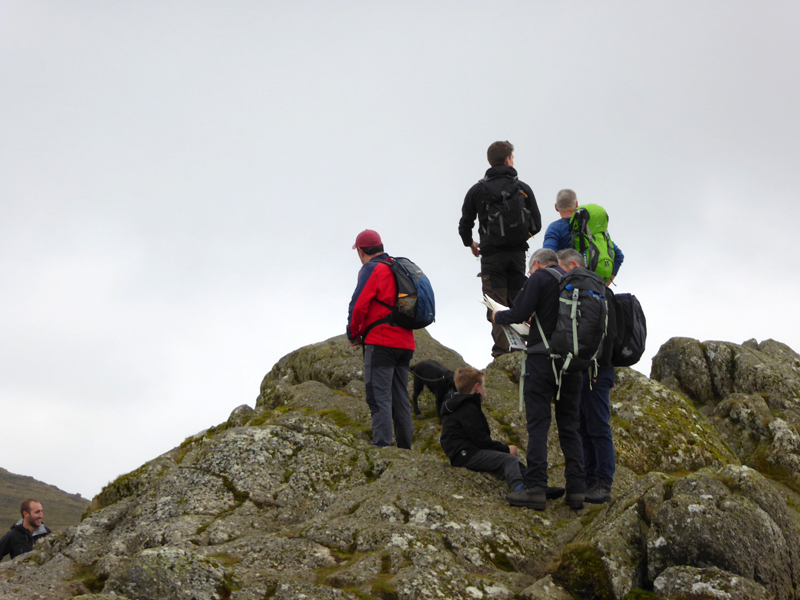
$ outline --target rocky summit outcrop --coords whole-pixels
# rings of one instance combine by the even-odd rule
[[[760,343],[750,340],[740,345],[724,342],[709,341],[701,343],[688,338],[674,338],[662,347],[653,361],[651,377],[690,400],[705,415],[740,461],[800,492],[800,356],[787,346],[771,339]]]
[[[505,482],[488,475],[450,467],[438,444],[439,426],[430,394],[423,395],[412,450],[371,447],[360,351],[339,337],[299,349],[281,359],[264,379],[255,405],[235,408],[228,421],[185,440],[181,445],[111,483],[95,499],[80,524],[40,541],[33,552],[0,566],[0,599],[184,600],[347,599],[503,599],[551,600],[667,598],[678,599],[800,599],[800,553],[793,445],[800,360],[790,349],[775,342],[729,344],[671,339],[654,360],[652,380],[631,369],[619,369],[612,397],[612,423],[617,449],[617,470],[612,503],[575,511],[554,500],[543,513],[507,506]],[[525,416],[519,410],[520,354],[498,358],[487,369],[485,410],[495,438],[526,447]],[[453,370],[464,360],[420,331],[415,361],[434,359]],[[554,430],[549,439],[551,483],[563,483],[563,461]]]

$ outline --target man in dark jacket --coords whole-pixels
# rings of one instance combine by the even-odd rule
[[[486,170],[486,177],[470,188],[464,200],[458,230],[464,245],[470,248],[474,256],[481,258],[481,273],[483,294],[506,306],[512,306],[515,298],[526,279],[525,255],[528,249],[527,240],[541,230],[541,216],[531,187],[518,180],[514,166],[513,145],[507,141],[503,142],[497,141],[488,148],[487,157],[492,168]],[[509,352],[508,341],[501,327],[495,325],[492,330],[493,341],[492,356],[498,356]],[[480,242],[473,241],[472,232],[476,217],[479,222]],[[518,206],[520,210],[513,211],[513,215],[500,210],[499,206]],[[491,322],[491,312],[486,316]]]
[[[528,437],[527,467],[524,471],[525,490],[510,493],[508,499],[511,504],[541,510],[546,508],[548,475],[547,470],[547,439],[551,421],[551,405],[558,389],[554,367],[537,328],[532,328],[527,343],[526,375],[524,387]],[[533,271],[520,292],[511,310],[493,312],[494,323],[506,325],[528,321],[535,312],[548,344],[556,328],[559,308],[559,279],[546,271],[551,268],[563,276],[565,270],[558,266],[556,252],[542,248],[532,254]],[[565,458],[566,504],[575,509],[583,508],[585,485],[583,453],[579,431],[580,418],[579,407],[582,378],[580,373],[562,373],[560,385],[560,399],[555,402],[555,409],[559,440]]]
[[[522,490],[524,486],[516,446],[510,446],[492,439],[488,423],[481,407],[482,402],[485,398],[484,372],[471,367],[463,367],[454,374],[455,385],[458,393],[446,398],[442,405],[441,412],[442,432],[440,438],[440,444],[454,467],[460,467],[479,472],[490,472],[504,477],[512,490]]]
[[[32,551],[35,540],[50,533],[49,529],[43,525],[43,512],[42,505],[34,499],[27,499],[22,502],[21,507],[22,520],[14,525],[0,540],[0,561],[6,554],[10,554],[12,559],[17,556]]]
[[[357,285],[350,303],[348,313],[347,336],[352,345],[364,345],[364,375],[367,401],[371,414],[373,437],[372,444],[382,447],[391,446],[393,425],[396,443],[399,448],[409,449],[412,443],[413,425],[410,400],[408,393],[408,379],[409,367],[415,346],[415,338],[412,330],[394,325],[386,321],[397,299],[397,287],[391,268],[382,262],[391,258],[384,251],[382,240],[376,231],[364,230],[357,237],[353,248],[357,250],[362,266],[359,272]]]
[[[618,340],[616,306],[613,292],[609,286],[606,291],[608,310],[607,334],[598,361],[598,369],[594,380],[587,371],[582,374],[583,379],[580,408],[580,433],[582,441],[586,481],[585,502],[597,504],[605,503],[611,501],[611,490],[615,468],[615,451],[610,422],[610,392],[615,380],[615,371],[611,361],[615,344]],[[565,249],[558,252],[559,264],[564,268],[585,267],[585,259],[576,249]]]

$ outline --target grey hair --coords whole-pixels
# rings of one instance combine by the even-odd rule
[[[556,204],[559,211],[568,210],[574,208],[577,202],[577,195],[572,189],[563,189],[558,192],[557,197]]]
[[[557,254],[558,261],[562,266],[567,265],[571,262],[575,262],[579,267],[586,268],[586,263],[582,254],[576,250],[571,248],[559,250]]]
[[[558,257],[555,251],[544,248],[540,248],[533,252],[529,264],[529,270],[533,270],[535,260],[545,266],[558,263]]]

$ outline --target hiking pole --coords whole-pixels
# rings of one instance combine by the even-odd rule
[[[526,375],[526,353],[524,350],[521,354],[522,358],[521,371],[519,385],[519,412],[522,413],[524,406],[524,382]]]

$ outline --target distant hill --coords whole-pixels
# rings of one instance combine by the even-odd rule
[[[44,522],[53,532],[63,530],[70,526],[78,524],[81,516],[89,504],[89,500],[83,498],[78,494],[69,494],[54,486],[38,481],[31,477],[14,474],[0,467],[0,535],[4,534],[20,517],[19,507],[23,499],[30,497],[35,498],[43,504],[45,518]]]

